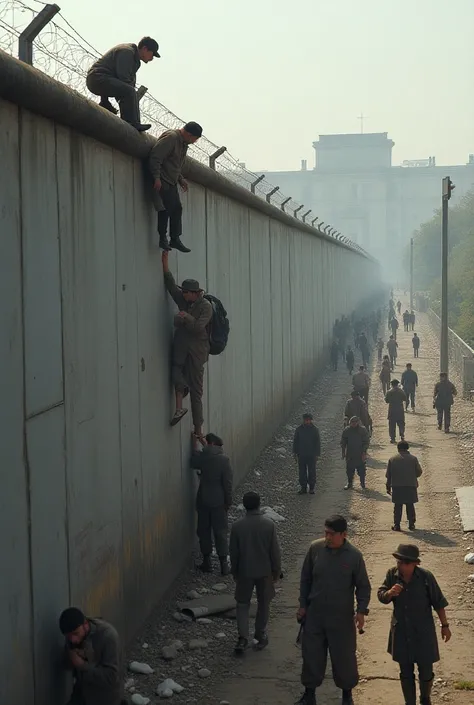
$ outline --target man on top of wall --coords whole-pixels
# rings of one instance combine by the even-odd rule
[[[119,44],[108,51],[91,66],[87,74],[86,83],[88,89],[91,93],[100,96],[100,106],[115,114],[118,112],[109,101],[110,96],[114,98],[119,102],[121,118],[132,125],[140,132],[150,129],[151,124],[141,124],[138,97],[135,89],[136,81],[136,74],[142,63],[150,63],[154,57],[160,58],[158,42],[150,37],[145,37],[137,44]]]

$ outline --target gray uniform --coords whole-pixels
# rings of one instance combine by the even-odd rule
[[[403,505],[406,505],[407,518],[410,524],[414,524],[416,520],[416,516],[414,504],[418,502],[418,496],[417,491],[418,483],[418,479],[422,474],[422,469],[416,456],[411,455],[408,451],[401,451],[389,459],[386,474],[386,482],[387,490],[391,490],[392,500],[394,504],[394,525],[400,525],[403,509]]]
[[[451,407],[454,403],[454,396],[458,395],[455,385],[447,379],[436,383],[434,390],[434,403],[437,410],[438,424],[440,426],[442,425],[444,416],[444,425],[446,430],[449,430],[451,422]]]
[[[404,391],[407,397],[406,407],[407,409],[410,401],[412,409],[415,409],[415,400],[416,388],[418,385],[418,377],[416,372],[412,369],[408,369],[403,372],[401,379],[401,384]]]
[[[384,395],[386,394],[390,387],[391,375],[391,371],[389,362],[388,364],[382,363],[382,365],[380,373],[379,378],[382,384],[382,390]]]
[[[400,436],[403,437],[405,433],[405,406],[407,399],[405,392],[399,387],[396,387],[389,390],[385,396],[385,400],[388,405],[388,413],[389,431],[390,439],[394,442],[396,434],[396,428],[398,425]]]
[[[227,512],[232,503],[232,471],[229,458],[223,453],[222,447],[209,445],[199,452],[193,453],[191,460],[191,467],[201,471],[199,487],[196,500],[196,506],[198,517],[197,531],[203,556],[210,556],[212,552],[212,534],[213,534],[217,553],[220,558],[228,557],[228,517]]]
[[[344,418],[348,420],[354,416],[357,416],[360,420],[363,426],[369,429],[370,425],[370,417],[368,412],[368,408],[366,402],[360,397],[351,398],[346,402],[344,414]]]
[[[118,101],[122,119],[133,124],[140,123],[139,104],[135,88],[136,80],[136,74],[141,64],[137,44],[120,44],[109,50],[90,67],[86,80],[86,84],[90,92],[103,98],[115,97]]]
[[[160,179],[162,184],[160,192],[153,188],[153,203],[158,215],[158,230],[161,236],[166,237],[169,222],[171,241],[182,236],[182,206],[178,189],[178,185],[188,149],[188,145],[184,140],[180,130],[168,130],[161,135],[152,149],[149,156],[149,167],[153,180]]]
[[[208,359],[210,349],[208,327],[212,317],[212,307],[209,301],[202,296],[194,303],[187,303],[180,289],[176,284],[172,272],[165,272],[164,278],[167,289],[180,310],[186,313],[185,317],[175,316],[175,331],[173,347],[172,378],[176,391],[183,393],[189,388],[193,421],[195,427],[200,427],[203,422],[202,396],[203,392],[204,365]]]
[[[395,339],[390,339],[387,343],[387,348],[390,359],[390,362],[393,370],[394,363],[396,363],[398,347],[398,345]]]
[[[346,462],[346,470],[349,484],[352,484],[355,472],[357,471],[362,486],[365,487],[366,466],[365,461],[362,456],[367,452],[369,445],[370,439],[368,431],[362,424],[354,428],[349,425],[344,430],[341,437],[341,447],[345,454]]]
[[[281,571],[281,554],[275,524],[259,510],[247,512],[246,516],[236,521],[232,526],[230,540],[230,552],[231,570],[236,582],[235,598],[237,603],[237,617],[239,636],[248,639],[249,635],[249,611],[251,598],[255,587],[257,595],[258,606],[255,624],[255,636],[260,637],[265,633],[269,617],[270,603],[275,594],[273,581],[279,578]]]
[[[101,619],[89,619],[90,633],[79,648],[83,650],[86,663],[85,669],[78,671],[74,671],[75,683],[69,705],[121,705],[123,696],[122,682],[123,674],[123,665],[121,648],[117,632],[112,625]]]
[[[326,669],[328,648],[331,658],[334,682],[339,688],[349,690],[356,686],[359,678],[356,655],[356,633],[354,619],[354,590],[357,603],[357,612],[366,614],[370,600],[371,588],[363,557],[360,551],[346,540],[341,549],[333,550],[327,548],[323,538],[312,543],[304,561],[301,574],[300,593],[300,606],[307,610],[302,643],[303,663],[302,682],[305,687],[314,689],[320,686],[323,681]]]
[[[370,384],[370,379],[369,375],[365,372],[358,372],[353,376],[352,381],[354,389],[359,392],[360,396],[365,400],[366,404],[368,404],[368,400]]]

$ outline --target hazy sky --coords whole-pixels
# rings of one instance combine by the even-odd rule
[[[365,132],[387,132],[395,142],[394,162],[436,155],[438,164],[465,163],[474,149],[474,0],[245,0],[181,0],[154,2],[147,0],[63,0],[59,3],[66,18],[100,51],[120,42],[137,41],[146,33],[158,39],[163,57],[140,69],[139,79],[155,96],[181,118],[202,122],[207,137],[219,144],[225,144],[232,154],[249,167],[272,170],[299,169],[301,158],[307,158],[309,167],[315,164],[312,143],[319,134],[360,131],[360,111],[366,115]]]

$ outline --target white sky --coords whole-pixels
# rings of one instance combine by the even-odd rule
[[[474,0],[178,0],[163,2],[144,0],[61,0],[61,10],[74,27],[100,51],[121,42],[136,41],[148,34],[158,39],[163,58],[141,67],[138,81],[182,119],[200,121],[207,136],[216,143],[226,145],[231,153],[250,168],[273,170],[300,169],[300,160],[307,157],[310,168],[315,164],[312,143],[319,134],[360,131],[360,111],[366,115],[365,132],[387,132],[395,142],[394,162],[436,155],[437,164],[464,164],[474,149]]]

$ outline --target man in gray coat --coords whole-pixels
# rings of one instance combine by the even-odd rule
[[[390,441],[393,445],[396,441],[396,429],[398,425],[401,440],[404,440],[405,428],[405,406],[407,399],[405,392],[399,387],[399,380],[395,379],[391,381],[391,388],[387,393],[385,397],[385,401],[388,405],[388,420]]]
[[[119,102],[121,118],[141,132],[149,130],[152,124],[140,124],[140,117],[138,96],[135,88],[136,82],[136,74],[142,63],[150,63],[154,57],[160,58],[158,42],[150,37],[145,37],[137,44],[119,44],[108,51],[91,66],[87,74],[86,83],[88,89],[91,93],[100,96],[100,106],[115,114],[118,112],[110,102],[109,98],[113,97]]]
[[[396,364],[398,349],[398,344],[395,338],[392,334],[387,343],[387,348],[390,359],[391,369],[393,370]]]
[[[123,698],[123,672],[122,651],[117,632],[113,626],[104,620],[87,618],[78,608],[70,607],[62,612],[59,621],[59,627],[66,640],[66,666],[73,670],[74,684],[72,695],[68,705],[121,705],[125,702]]]
[[[418,502],[418,479],[422,474],[422,469],[416,456],[410,454],[409,449],[409,445],[406,441],[402,441],[397,444],[398,453],[390,458],[388,462],[386,474],[386,485],[387,493],[392,496],[392,501],[394,505],[394,524],[391,529],[394,531],[401,531],[401,521],[404,504],[406,507],[406,513],[410,530],[415,530],[416,516],[414,504]]]
[[[321,443],[319,429],[313,424],[313,417],[311,413],[305,413],[303,416],[303,423],[296,429],[293,442],[293,453],[297,460],[299,469],[300,495],[307,494],[308,484],[310,494],[314,494],[315,490],[316,476],[316,463],[321,454]]]
[[[196,501],[196,506],[198,517],[197,530],[203,561],[199,567],[201,571],[208,573],[212,571],[211,557],[212,551],[212,535],[214,535],[216,551],[220,561],[222,575],[229,575],[228,558],[228,511],[232,503],[233,474],[229,458],[223,453],[223,440],[214,434],[208,433],[204,439],[193,436],[194,451],[191,458],[191,467],[199,471],[199,485]],[[203,450],[199,451],[197,447],[199,441],[203,446]]]
[[[356,470],[360,480],[361,489],[365,489],[366,467],[367,452],[370,440],[368,430],[360,423],[360,419],[354,415],[350,420],[349,425],[343,430],[341,438],[342,458],[346,460],[347,485],[343,488],[347,490],[353,488],[353,481]]]
[[[444,427],[445,433],[450,433],[451,417],[451,408],[454,403],[454,397],[458,394],[455,386],[448,378],[447,373],[440,373],[440,380],[435,386],[434,390],[433,407],[437,409],[438,429],[442,430],[443,418],[444,416]]]
[[[162,254],[162,261],[165,284],[169,293],[179,308],[179,313],[174,316],[175,331],[172,358],[172,377],[175,388],[176,409],[171,421],[172,427],[180,422],[187,411],[183,406],[183,398],[189,390],[194,428],[194,432],[198,437],[202,437],[203,411],[202,400],[203,390],[204,366],[208,359],[210,347],[208,327],[212,317],[212,305],[203,295],[203,291],[196,280],[184,280],[181,287],[177,286],[173,276],[169,269],[168,257],[169,253],[165,250]]]
[[[361,365],[358,372],[354,376],[353,374],[352,383],[355,391],[359,391],[359,396],[364,399],[365,403],[368,405],[369,390],[371,382],[370,377],[367,373],[364,365]]]
[[[335,514],[325,521],[325,538],[314,541],[310,546],[302,567],[300,587],[300,607],[298,611],[298,621],[304,624],[302,643],[303,669],[301,678],[305,691],[298,703],[302,705],[316,705],[316,690],[322,683],[325,675],[328,649],[331,658],[333,678],[336,686],[342,689],[342,705],[353,705],[352,691],[359,681],[356,653],[356,628],[362,633],[370,599],[371,588],[363,557],[360,551],[347,541],[347,523],[344,517]],[[354,592],[357,606],[354,617]]]
[[[406,369],[402,374],[401,385],[407,398],[406,405],[406,409],[407,411],[410,403],[413,412],[415,412],[415,399],[416,389],[418,385],[418,377],[416,372],[412,368],[412,364],[407,362]]]
[[[236,655],[242,655],[248,647],[249,637],[249,613],[251,598],[255,587],[258,603],[254,636],[257,650],[262,650],[268,643],[267,628],[270,604],[275,595],[274,583],[279,579],[281,572],[281,556],[275,523],[260,511],[260,496],[254,492],[247,492],[243,498],[243,504],[247,515],[232,524],[230,539],[230,557],[232,574],[236,583],[235,597],[237,605],[238,640],[235,649]]]
[[[181,240],[182,230],[182,206],[179,193],[178,186],[184,191],[188,191],[188,185],[182,174],[182,170],[184,165],[189,145],[194,144],[202,135],[202,128],[197,122],[189,122],[179,129],[165,131],[158,139],[151,151],[149,157],[149,167],[153,180],[153,203],[158,215],[159,246],[165,251],[173,248],[188,254],[191,250],[184,245]],[[170,230],[170,243],[167,238],[168,222]]]
[[[349,424],[349,420],[354,416],[358,417],[365,428],[369,429],[371,423],[366,402],[362,399],[358,390],[352,390],[350,399],[347,400],[344,412],[344,428]]]

